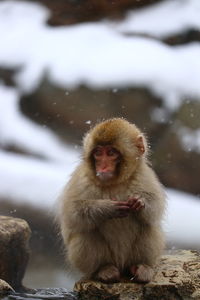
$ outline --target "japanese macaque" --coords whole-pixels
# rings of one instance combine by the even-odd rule
[[[98,124],[87,133],[83,142],[83,157],[82,161],[73,174],[62,195],[59,215],[61,231],[67,250],[67,256],[70,263],[87,277],[105,282],[118,282],[125,274],[137,282],[148,282],[152,279],[154,272],[154,267],[164,247],[164,240],[161,225],[161,221],[165,205],[165,196],[161,185],[154,172],[148,164],[147,155],[148,149],[145,137],[136,126],[123,119],[113,118]]]

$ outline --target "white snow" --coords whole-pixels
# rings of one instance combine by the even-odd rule
[[[188,247],[200,246],[200,230],[199,232],[200,220],[199,218],[200,214],[200,201],[199,197],[196,197],[189,194],[177,191],[171,189],[167,189],[168,203],[168,211],[166,219],[165,228],[164,226],[167,236],[167,238],[171,245],[179,245],[190,248]]]
[[[68,172],[72,171],[73,164],[68,164],[61,166],[42,161],[16,154],[6,153],[0,150],[0,198],[3,199],[14,201],[14,203],[28,204],[32,206],[44,209],[50,209],[61,191],[65,183],[68,179]]]
[[[187,127],[181,126],[178,130],[179,140],[180,138],[181,143],[185,150],[189,152],[191,151],[195,151],[198,153],[200,153],[200,129],[196,129],[196,130],[188,128]]]
[[[137,10],[129,13],[125,21],[120,24],[118,28],[121,32],[125,33],[140,34],[144,34],[152,36],[157,38],[161,38],[166,37],[170,35],[174,35],[178,33],[183,32],[188,29],[193,29],[200,30],[200,0],[166,0],[156,4],[143,8]]]
[[[23,66],[21,70],[15,77],[21,91],[30,91],[36,88],[45,72],[53,82],[66,88],[71,89],[81,84],[85,84],[94,88],[138,86],[146,86],[163,97],[167,106],[176,107],[182,97],[189,95],[196,97],[200,97],[200,86],[199,82],[200,74],[200,43],[195,43],[174,47],[168,46],[157,40],[143,37],[128,37],[119,31],[119,24],[108,22],[90,23],[52,28],[45,24],[48,14],[47,10],[34,3],[7,1],[1,1],[0,6],[0,33],[1,37],[0,66],[15,67]],[[198,1],[184,1],[174,0],[159,4],[152,9],[155,13],[149,12],[150,8],[134,12],[133,20],[143,13],[150,15],[149,20],[145,21],[146,17],[140,22],[149,28],[148,24],[154,22],[157,8],[161,19],[166,21],[166,16],[175,16],[176,11],[184,21],[180,23],[175,17],[168,17],[166,23],[173,27],[175,31],[199,25],[199,18],[197,18],[199,7]],[[158,22],[157,29],[153,28],[156,33],[160,27]],[[141,32],[144,30],[141,24]]]
[[[0,151],[0,199],[8,199],[22,203],[26,203],[43,208],[51,207],[55,201],[65,182],[69,179],[69,175],[79,160],[79,152],[71,147],[63,144],[59,140],[50,130],[34,123],[21,114],[19,107],[19,95],[15,88],[10,88],[0,85],[0,145],[5,147],[10,145],[15,146],[27,151],[33,156],[28,156]],[[40,158],[33,157],[34,155],[42,156]]]
[[[20,112],[19,105],[19,94],[16,89],[6,87],[0,84],[0,146],[15,146],[20,147],[24,150],[26,150],[31,154],[42,156],[47,159],[54,160],[61,163],[67,163],[75,158],[75,152],[72,148],[68,146],[68,148],[63,144],[59,140],[50,130],[34,123],[27,118]]]

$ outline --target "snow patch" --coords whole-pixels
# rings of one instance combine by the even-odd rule
[[[129,37],[119,32],[119,24],[104,21],[96,23],[87,23],[55,28],[48,27],[45,23],[48,13],[43,7],[34,3],[3,1],[0,4],[0,28],[1,41],[0,58],[0,65],[6,67],[21,67],[21,71],[17,73],[16,80],[21,91],[30,92],[38,86],[44,74],[53,82],[69,90],[83,84],[93,88],[121,88],[129,86],[145,86],[164,98],[166,106],[176,107],[184,96],[200,97],[200,91],[199,79],[200,75],[200,43],[189,44],[177,47],[171,47],[153,39],[142,37]],[[172,12],[178,14],[185,21],[180,23],[179,30],[183,30],[199,24],[197,17],[199,10],[199,5],[197,1],[182,1],[175,0],[157,4],[158,13],[164,23],[175,27],[175,18],[171,21]],[[149,28],[150,18],[153,22],[156,11],[154,6],[155,13],[150,14],[149,20],[144,17],[142,24]],[[134,12],[134,19],[142,14],[140,10]],[[22,12],[28,16],[32,15],[32,18],[22,17]],[[170,16],[170,22],[166,22],[166,16]],[[157,23],[157,30],[161,27]],[[145,14],[149,14],[148,8]]]
[[[163,38],[172,35],[174,35],[189,29],[193,29],[200,30],[200,0],[167,0],[160,3],[154,4],[150,6],[133,11],[128,14],[126,20],[118,25],[118,31],[128,34],[144,34],[159,38]]]
[[[65,145],[47,128],[34,123],[24,116],[21,112],[19,108],[19,94],[17,90],[13,88],[9,88],[2,85],[0,85],[0,145],[5,146],[13,146],[20,147],[25,150],[26,150],[31,154],[41,156],[47,159],[53,160],[61,163],[65,162],[66,163],[72,160],[74,156],[75,151],[70,147]]]

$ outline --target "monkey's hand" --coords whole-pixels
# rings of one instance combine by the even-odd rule
[[[111,202],[112,202],[112,204],[114,208],[113,214],[112,217],[116,218],[120,218],[127,217],[130,212],[130,207],[127,201],[125,202],[126,201],[121,201],[115,200],[117,199],[113,197]]]
[[[127,202],[130,210],[134,212],[136,211],[136,212],[141,210],[145,207],[145,203],[143,199],[138,197],[130,197]]]
[[[115,209],[114,213],[114,217],[118,218],[118,217],[120,218],[127,217],[130,212],[130,207],[127,201],[126,202],[122,201],[113,201],[113,202]]]

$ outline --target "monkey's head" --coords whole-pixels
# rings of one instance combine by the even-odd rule
[[[141,163],[145,158],[147,150],[147,144],[144,136],[136,126],[121,118],[113,118],[98,124],[88,132],[84,138],[83,145],[84,150],[83,157],[88,167],[89,174],[95,181],[98,184],[108,185],[121,183],[127,180],[134,175]]]

